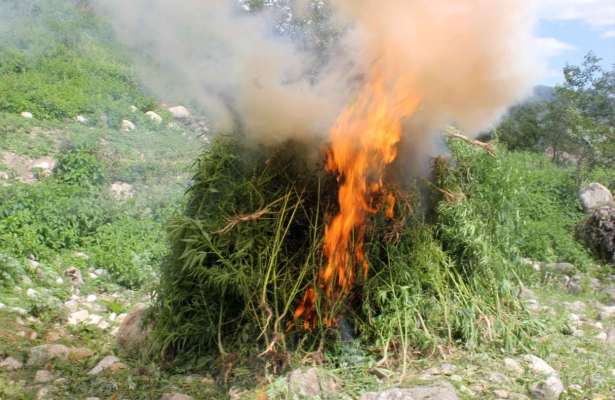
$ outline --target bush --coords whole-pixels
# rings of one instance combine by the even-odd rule
[[[98,185],[104,182],[104,176],[102,164],[98,159],[93,149],[87,148],[76,148],[60,153],[54,173],[59,180],[70,185],[76,185],[85,186]]]
[[[164,231],[161,224],[148,220],[138,220],[128,217],[123,217],[111,223],[100,226],[88,241],[88,249],[92,257],[93,267],[106,269],[119,284],[130,288],[136,288],[153,278],[156,267],[160,264],[167,249],[164,237]]]

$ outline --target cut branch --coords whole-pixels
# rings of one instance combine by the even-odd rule
[[[448,137],[462,140],[467,143],[481,148],[489,154],[494,157],[496,157],[496,154],[494,146],[488,143],[483,142],[476,140],[471,139],[464,135],[459,131],[453,127],[449,127],[446,131]]]

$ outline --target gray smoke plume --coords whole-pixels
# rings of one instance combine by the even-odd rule
[[[527,95],[543,68],[536,50],[538,41],[533,35],[533,10],[530,0],[392,0],[271,1],[256,12],[244,3],[225,0],[99,0],[96,9],[109,17],[120,39],[137,53],[145,56],[139,64],[145,82],[164,99],[193,99],[209,114],[218,130],[229,130],[239,127],[249,137],[261,142],[273,142],[307,135],[324,137],[342,109],[349,104],[373,62],[379,60],[392,65],[407,78],[408,90],[421,98],[421,107],[408,123],[408,139],[419,144],[431,142],[440,128],[452,122],[471,135],[491,125],[507,107]],[[328,31],[326,36],[315,34],[315,26]]]

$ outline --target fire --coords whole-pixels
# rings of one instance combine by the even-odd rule
[[[319,274],[319,282],[330,306],[348,295],[360,273],[364,280],[368,273],[369,265],[365,255],[365,236],[368,217],[378,212],[382,206],[386,206],[386,217],[393,218],[395,197],[392,193],[383,194],[385,168],[397,158],[397,146],[401,138],[403,120],[416,112],[420,98],[409,93],[410,81],[408,77],[384,67],[383,63],[376,63],[372,68],[368,80],[353,103],[343,110],[330,132],[330,149],[326,162],[327,171],[337,174],[340,185],[338,194],[339,212],[326,227],[324,237],[324,254],[327,260]],[[310,290],[295,313],[295,318],[303,317],[304,321],[315,314],[307,312],[306,304],[315,305],[315,293]],[[335,324],[332,314],[324,317],[327,325]],[[315,326],[312,321],[304,326]]]

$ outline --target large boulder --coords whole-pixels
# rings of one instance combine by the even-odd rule
[[[122,321],[117,332],[116,337],[119,347],[125,352],[129,354],[133,354],[139,351],[149,335],[151,331],[151,325],[148,324],[146,318],[147,307],[143,304],[137,304],[134,309],[130,311]]]
[[[582,204],[585,211],[590,212],[596,208],[608,205],[613,205],[613,196],[609,190],[609,189],[599,183],[592,183],[585,187],[579,192],[579,196]]]
[[[177,106],[168,108],[168,111],[172,114],[175,119],[183,120],[184,119],[188,119],[191,115],[190,111],[185,107],[180,105]]]
[[[615,206],[603,206],[594,210],[589,217],[580,224],[578,228],[578,233],[581,239],[585,241],[590,248],[598,257],[611,264],[615,265]]]

